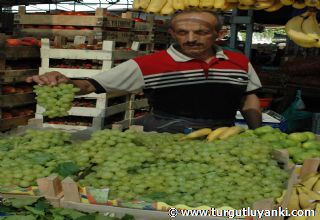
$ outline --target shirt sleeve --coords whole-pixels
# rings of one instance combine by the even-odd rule
[[[249,81],[247,87],[246,92],[249,93],[262,87],[260,80],[258,76],[251,63],[249,63],[248,66],[248,75]]]
[[[141,70],[137,63],[133,60],[128,60],[109,70],[104,71],[98,74],[91,77],[91,79],[95,81],[107,92],[133,92],[137,90],[141,89],[145,86],[143,75]]]

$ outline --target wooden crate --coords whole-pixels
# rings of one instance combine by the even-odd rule
[[[0,107],[5,107],[9,108],[22,105],[25,104],[30,104],[35,103],[34,94],[32,93],[25,93],[21,94],[16,94],[0,95]]]
[[[25,125],[28,124],[28,120],[31,118],[33,118],[33,116],[22,116],[20,117],[16,117],[9,119],[0,119],[0,131],[5,131],[10,129],[15,128],[21,125]],[[1,110],[0,112],[1,114]]]
[[[11,198],[18,198],[16,199],[23,198],[38,198],[42,197],[46,198],[53,207],[59,208],[60,206],[60,201],[63,196],[62,185],[61,187],[61,182],[58,176],[54,175],[44,178],[38,179],[37,181],[40,192],[40,195],[29,195],[14,193],[0,193],[0,196],[4,198],[10,199]]]
[[[62,15],[40,14],[27,14],[26,11],[25,6],[20,6],[18,14],[16,14],[14,20],[15,24],[24,25],[58,25],[79,26],[98,27],[131,28],[132,24],[131,20],[117,17],[105,16],[106,9],[100,8],[96,9],[95,15],[84,15],[80,16],[70,15]]]
[[[132,27],[133,23],[131,19],[126,19],[118,17],[106,16],[106,10],[102,8],[96,9],[95,15],[85,15],[81,16],[71,15],[61,15],[39,14],[27,14],[24,6],[19,6],[19,13],[15,17],[15,22],[18,26],[15,35],[20,36],[32,36],[38,38],[53,38],[56,36],[61,36],[66,37],[70,40],[76,36],[85,36],[99,41],[106,40],[116,40],[120,42],[130,42],[132,34],[130,31]],[[56,26],[73,26],[81,29],[52,29]],[[46,29],[39,29],[35,27],[28,28],[31,25],[35,26],[40,25],[45,25],[49,27]],[[125,31],[117,31],[118,27]]]
[[[3,84],[7,84],[19,82],[24,82],[26,78],[30,76],[37,75],[38,73],[38,69],[17,70],[1,70],[0,68],[0,85]]]
[[[104,41],[103,43],[102,50],[92,50],[70,49],[62,49],[50,48],[50,43],[49,39],[42,39],[42,46],[41,51],[42,65],[39,71],[39,75],[52,71],[58,71],[70,78],[76,77],[77,78],[85,77],[89,77],[97,74],[105,70],[111,69],[114,65],[114,61],[119,60],[128,60],[141,55],[144,55],[145,53],[134,50],[140,45],[134,44],[133,50],[116,50],[115,47],[116,41]],[[50,59],[61,59],[84,60],[98,60],[102,62],[102,66],[101,69],[78,69],[56,68],[51,68],[49,64]]]

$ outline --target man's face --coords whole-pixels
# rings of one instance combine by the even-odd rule
[[[177,42],[181,48],[181,52],[189,56],[194,58],[210,53],[215,42],[217,37],[217,33],[215,27],[218,21],[214,16],[208,13],[188,13],[182,14],[174,18],[170,32],[172,36]]]

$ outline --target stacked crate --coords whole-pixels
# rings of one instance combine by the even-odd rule
[[[8,46],[6,43],[7,36],[0,35],[0,131],[5,131],[18,126],[21,125],[27,124],[28,119],[32,118],[34,113],[33,110],[35,106],[31,105],[35,103],[32,85],[21,84],[25,81],[26,77],[38,74],[38,69],[37,69],[40,56],[40,50],[38,47],[30,46]],[[34,65],[29,66],[31,62],[35,62]]]
[[[22,36],[35,37],[39,39],[44,38],[48,38],[53,40],[56,36],[60,36],[65,37],[72,41],[75,36],[85,36],[88,40],[90,44],[95,41],[110,40],[117,40],[117,42],[122,42],[129,43],[133,34],[130,31],[133,24],[132,20],[115,17],[106,14],[105,10],[102,8],[96,8],[95,14],[81,13],[62,12],[59,14],[48,14],[44,13],[30,14],[26,13],[26,10],[24,6],[20,6],[18,14],[15,15],[15,22],[16,26],[15,35]]]
[[[71,49],[51,48],[49,39],[42,39],[41,55],[42,61],[42,65],[39,71],[39,75],[46,73],[46,72],[57,71],[70,78],[79,78],[90,77],[106,70],[110,69],[114,66],[114,62],[118,60],[127,60],[144,54],[144,52],[135,51],[133,47],[132,50],[120,49],[115,48],[116,41],[103,41],[101,50],[77,49]],[[135,95],[129,94],[97,94],[93,93],[85,96],[78,96],[77,99],[85,99],[89,101],[94,100],[94,106],[87,106],[73,107],[69,112],[69,116],[74,116],[78,118],[83,117],[93,121],[86,123],[76,122],[72,122],[68,124],[64,123],[64,118],[60,119],[63,121],[56,121],[53,123],[49,120],[43,117],[44,110],[41,106],[37,106],[36,119],[42,119],[44,127],[50,127],[79,130],[90,129],[98,130],[106,126],[106,121],[110,119],[110,117],[121,113],[123,115],[119,118],[114,120],[128,120],[132,115],[132,110],[131,106],[135,103]],[[50,65],[52,60],[90,60],[96,63],[100,63],[100,66],[95,69],[63,68],[55,68]],[[109,121],[107,124],[111,124],[115,121]]]

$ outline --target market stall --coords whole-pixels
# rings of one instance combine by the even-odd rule
[[[318,53],[320,34],[318,19],[319,1],[259,0],[186,0],[133,0],[130,11],[112,12],[100,7],[84,12],[55,10],[46,12],[31,13],[26,10],[26,6],[20,6],[15,16],[15,29],[12,36],[0,35],[0,131],[0,212],[0,220],[13,219],[81,219],[161,220],[175,218],[224,220],[230,218],[249,220],[319,220],[320,202],[320,152],[318,90]],[[223,38],[217,40],[220,46],[234,52],[226,52],[233,60],[233,64],[216,72],[199,61],[207,79],[226,87],[233,85],[244,85],[245,79],[259,77],[262,84],[256,92],[259,110],[262,114],[261,124],[253,128],[242,109],[236,109],[232,125],[221,123],[217,126],[185,126],[181,132],[168,132],[162,128],[168,125],[160,123],[158,132],[150,131],[148,123],[144,126],[135,125],[143,115],[155,114],[159,118],[162,112],[154,112],[154,100],[163,100],[158,88],[165,88],[169,83],[181,86],[183,81],[192,84],[192,79],[204,83],[199,78],[200,70],[178,68],[178,72],[172,70],[174,55],[178,56],[178,62],[183,63],[185,58],[172,49],[168,66],[159,55],[155,63],[152,59],[173,43],[167,30],[173,26],[168,17],[179,11],[208,11],[216,11],[225,22]],[[198,103],[197,116],[202,119],[200,107],[204,99],[188,90],[183,92],[174,108],[184,114],[191,107],[179,101],[190,99],[190,103]],[[112,73],[111,77],[122,79],[114,85],[107,82],[103,87],[97,76],[103,71],[108,79],[108,72],[123,64],[127,65],[125,71]],[[49,72],[57,72],[67,77],[53,85],[42,78]],[[258,75],[244,76],[240,61],[252,65]],[[267,19],[264,23],[265,14],[280,16],[281,12],[285,13],[277,24]],[[221,93],[217,103],[224,103],[232,92]],[[259,217],[256,212],[244,213],[237,210],[264,210],[265,215]],[[211,96],[206,107],[214,109],[220,108],[211,104],[216,98]],[[182,91],[166,90],[166,95],[174,97]],[[227,62],[226,54],[221,55],[215,62]],[[251,61],[239,55],[236,60],[234,54],[246,54]],[[143,77],[131,78],[133,74],[141,73]],[[220,114],[232,111],[226,106]],[[181,122],[176,118],[172,126]],[[125,92],[124,85],[131,89]],[[166,114],[166,120],[173,115]],[[287,210],[283,216],[280,210]],[[183,78],[173,78],[181,74]],[[244,92],[238,88],[237,93]],[[298,212],[301,216],[293,216]]]

